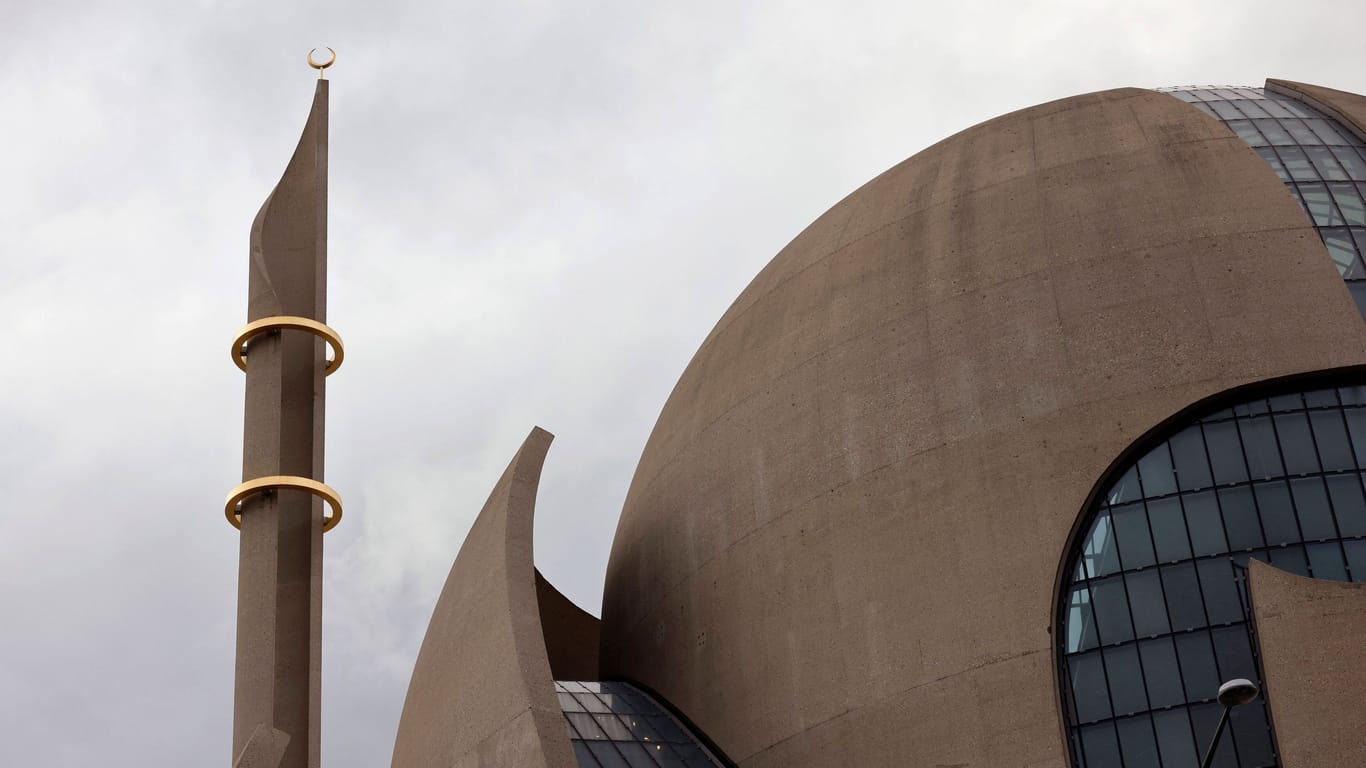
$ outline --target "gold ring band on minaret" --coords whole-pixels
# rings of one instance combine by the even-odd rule
[[[240,514],[236,508],[241,501],[260,492],[277,489],[289,489],[306,491],[324,500],[332,509],[332,515],[324,517],[323,532],[329,531],[340,522],[343,510],[341,500],[336,491],[326,484],[305,477],[282,475],[276,475],[257,478],[240,484],[228,495],[225,506],[225,514],[230,524],[240,529]]]
[[[333,349],[333,358],[325,362],[324,375],[329,375],[339,368],[344,356],[344,348],[340,336],[327,325],[309,318],[294,316],[273,316],[254,321],[243,327],[233,339],[231,351],[235,363],[244,372],[248,369],[244,347],[252,337],[268,331],[285,329],[306,331],[325,340]]]

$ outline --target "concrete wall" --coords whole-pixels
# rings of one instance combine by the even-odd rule
[[[1320,766],[1366,766],[1366,710],[1361,693],[1366,687],[1366,585],[1311,579],[1294,575],[1254,560],[1249,567],[1255,623],[1270,707],[1283,768],[1316,768]]]
[[[1070,98],[1006,115],[949,138],[879,176],[824,214],[775,258],[730,307],[681,377],[641,457],[614,542],[603,605],[603,675],[637,680],[662,694],[742,766],[916,765],[1059,766],[1067,761],[1057,700],[1052,628],[1060,563],[1089,495],[1119,454],[1174,413],[1213,394],[1270,377],[1366,363],[1366,335],[1350,298],[1310,223],[1266,164],[1218,122],[1164,93],[1123,89]]]
[[[460,549],[438,602],[419,653],[401,717],[392,762],[393,768],[471,768],[478,766],[513,768],[577,768],[556,696],[540,624],[532,551],[532,527],[536,492],[542,464],[553,436],[538,428],[532,431],[495,487]]]

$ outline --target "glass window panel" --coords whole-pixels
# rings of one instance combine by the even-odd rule
[[[1138,468],[1144,497],[1161,496],[1175,492],[1177,488],[1170,455],[1167,445],[1165,441],[1138,461]]]
[[[1333,388],[1316,390],[1303,393],[1303,397],[1308,407],[1312,408],[1321,407],[1336,407],[1338,404],[1337,390]]]
[[[581,768],[598,768],[599,764],[593,756],[585,742],[576,740],[572,742],[578,766]]]
[[[1093,583],[1091,589],[1093,600],[1092,604],[1102,643],[1107,644],[1132,640],[1134,636],[1128,609],[1128,603],[1120,577],[1116,576]]]
[[[582,738],[599,740],[607,738],[591,714],[580,712],[564,712],[566,716]]]
[[[1363,495],[1359,477],[1355,474],[1332,476],[1325,478],[1337,525],[1341,535],[1345,537],[1366,535],[1366,500]]]
[[[1066,624],[1067,649],[1069,653],[1081,651],[1096,647],[1099,643],[1095,620],[1091,606],[1089,589],[1085,587],[1071,589],[1069,597]]]
[[[1240,421],[1238,427],[1242,437],[1249,473],[1254,478],[1265,478],[1281,476],[1284,472],[1281,463],[1280,452],[1271,418],[1263,416]]]
[[[1300,526],[1300,530],[1305,540],[1319,540],[1333,538],[1337,535],[1333,522],[1332,513],[1324,483],[1321,478],[1311,477],[1298,479],[1291,482],[1291,490]]]
[[[1286,411],[1301,410],[1305,407],[1304,402],[1304,398],[1300,392],[1278,395],[1269,398],[1269,403],[1272,410],[1279,412]]]
[[[1283,570],[1302,576],[1308,576],[1307,559],[1302,546],[1290,546],[1290,547],[1271,549],[1269,553],[1269,560],[1272,565]]]
[[[1202,112],[1216,119],[1220,119],[1213,109],[1211,108],[1209,104],[1202,102],[1197,102],[1192,105]]]
[[[1230,88],[1216,88],[1211,91],[1219,100],[1235,100],[1240,98],[1240,95]]]
[[[582,705],[579,704],[573,695],[565,692],[558,692],[557,695],[561,709],[566,712],[579,711],[584,711]]]
[[[1221,680],[1244,678],[1252,680],[1258,680],[1246,623],[1211,631]]]
[[[658,764],[650,755],[645,746],[639,743],[619,743],[615,745],[631,768],[657,768]]]
[[[1348,581],[1347,574],[1341,546],[1337,541],[1306,545],[1306,549],[1312,576],[1315,578],[1339,581]]]
[[[1209,487],[1212,483],[1209,465],[1205,452],[1204,442],[1199,426],[1192,426],[1177,433],[1169,442],[1173,457],[1180,490],[1190,490]]]
[[[1313,118],[1318,116],[1307,109],[1298,102],[1288,98],[1277,99],[1278,103],[1294,116],[1301,118]]]
[[[1366,158],[1356,149],[1348,147],[1333,147],[1331,150],[1350,180],[1366,181]]]
[[[1172,629],[1177,631],[1206,626],[1206,620],[1202,604],[1197,577],[1193,563],[1189,562],[1171,566],[1165,566],[1160,570]]]
[[[1157,732],[1160,752],[1164,766],[1184,766],[1199,765],[1188,717],[1185,708],[1153,713],[1154,724]]]
[[[1260,147],[1269,145],[1269,143],[1258,130],[1251,120],[1229,120],[1225,123],[1237,136],[1253,147]]]
[[[1274,145],[1293,145],[1298,143],[1290,135],[1280,121],[1274,119],[1252,120],[1253,125],[1260,131],[1267,141]]]
[[[1086,768],[1122,768],[1123,764],[1121,760],[1118,741],[1114,727],[1112,723],[1107,722],[1100,724],[1081,728],[1081,738],[1085,754]]]
[[[1188,701],[1214,700],[1221,682],[1220,681],[1209,636],[1206,631],[1178,636],[1174,638]]]
[[[1233,708],[1230,713],[1229,727],[1244,765],[1259,766],[1271,766],[1276,764],[1272,746],[1264,699],[1259,699],[1249,704]]]
[[[1366,403],[1366,386],[1345,386],[1338,388],[1339,396],[1342,403],[1346,405],[1350,405]]]
[[[1187,90],[1174,90],[1166,92],[1179,99],[1188,103],[1198,103],[1199,99],[1194,94]]]
[[[1349,182],[1335,182],[1328,185],[1330,191],[1346,223],[1352,226],[1366,226],[1366,205],[1363,205],[1362,197],[1356,184]]]
[[[1338,162],[1335,155],[1328,147],[1316,146],[1305,147],[1305,153],[1322,178],[1329,181],[1346,180],[1351,178]]]
[[[1086,565],[1090,579],[1116,573],[1120,568],[1118,552],[1109,512],[1101,512],[1097,516],[1083,548],[1083,560]]]
[[[1356,465],[1359,469],[1366,467],[1366,408],[1345,408],[1343,412],[1348,428],[1350,440],[1353,444],[1356,456]]]
[[[1125,768],[1161,768],[1159,760],[1154,729],[1150,717],[1142,716],[1119,721],[1116,725],[1123,754]]]
[[[1348,146],[1361,143],[1345,130],[1340,130],[1329,120],[1318,118],[1312,118],[1304,121],[1306,126],[1310,129],[1322,144],[1336,146]]]
[[[674,751],[674,746],[667,744],[655,744],[652,748],[655,757],[661,766],[665,768],[688,768],[686,761],[680,755]]]
[[[674,745],[674,750],[686,763],[689,768],[710,768],[714,765],[706,755],[696,745],[690,744]]]
[[[1243,621],[1244,617],[1238,587],[1231,564],[1227,559],[1220,558],[1201,561],[1196,565],[1209,621],[1213,625]]]
[[[1266,98],[1262,93],[1260,89],[1245,87],[1240,87],[1233,90],[1245,99],[1256,100],[1260,103],[1264,103]]]
[[[1147,502],[1150,525],[1156,549],[1157,561],[1166,562],[1187,559],[1192,555],[1186,529],[1185,519],[1180,500],[1172,497]]]
[[[609,739],[620,740],[633,740],[633,736],[631,732],[625,724],[617,715],[611,714],[599,714],[594,717],[599,726]]]
[[[1222,523],[1214,493],[1209,491],[1183,496],[1182,501],[1191,541],[1195,555],[1209,555],[1228,551]]]
[[[1207,749],[1217,727],[1223,708],[1216,703],[1192,705],[1189,710],[1198,746],[1202,752]],[[1231,735],[1226,727],[1210,768],[1243,768],[1239,763]]]
[[[1280,103],[1272,99],[1268,99],[1260,104],[1265,111],[1272,117],[1293,117],[1296,115],[1287,109]]]
[[[671,718],[661,715],[651,715],[646,718],[651,726],[658,734],[660,739],[667,742],[684,742],[690,739]]]
[[[1344,423],[1338,410],[1309,413],[1314,440],[1323,471],[1334,471],[1354,468],[1355,464]]]
[[[1366,538],[1342,542],[1352,581],[1359,583],[1366,583]]]
[[[1235,101],[1225,102],[1237,108],[1241,114],[1234,117],[1239,117],[1244,116],[1254,118],[1272,117],[1261,108],[1257,102],[1246,99],[1240,99]]]
[[[1215,480],[1219,484],[1246,481],[1248,478],[1235,424],[1231,422],[1205,424],[1203,429]]]
[[[1185,702],[1175,648],[1170,636],[1141,642],[1138,647],[1151,706],[1156,709]]]
[[[1274,149],[1270,147],[1256,147],[1254,149],[1271,168],[1283,182],[1287,182],[1291,181],[1291,177],[1289,173],[1281,162]]]
[[[1350,231],[1344,228],[1320,229],[1319,233],[1341,275],[1346,278],[1356,277],[1360,272],[1356,249]]]
[[[1125,576],[1135,634],[1139,637],[1150,636],[1167,633],[1170,628],[1168,623],[1166,605],[1162,591],[1162,586],[1157,572],[1150,570],[1137,573],[1130,573]]]
[[[1292,179],[1303,181],[1315,181],[1319,177],[1301,148],[1297,147],[1277,147],[1277,151],[1285,169]]]
[[[1106,648],[1103,653],[1114,715],[1120,716],[1146,710],[1148,706],[1141,669],[1136,646],[1131,644],[1113,648]]]
[[[1243,118],[1244,114],[1240,112],[1233,102],[1225,101],[1219,101],[1208,104],[1220,120],[1234,120]],[[1263,115],[1247,115],[1250,117]]]
[[[1138,503],[1111,508],[1110,513],[1119,547],[1121,564],[1126,569],[1141,568],[1155,564],[1155,558],[1143,503]]]
[[[1296,143],[1303,145],[1318,145],[1321,141],[1303,120],[1282,118],[1278,121]]]
[[[1218,499],[1223,515],[1230,550],[1243,550],[1263,546],[1264,542],[1258,517],[1250,489],[1246,487],[1224,489],[1218,490]]]
[[[1345,225],[1345,221],[1340,217],[1332,201],[1325,183],[1299,183],[1296,188],[1315,225],[1321,227]]]
[[[1132,465],[1106,495],[1108,504],[1113,505],[1142,498],[1138,480],[1136,467]]]
[[[609,712],[610,710],[598,697],[590,693],[581,693],[576,695],[576,698],[586,711],[590,712],[599,713]]]
[[[1302,413],[1277,414],[1274,419],[1287,474],[1301,474],[1319,471],[1319,463],[1315,451],[1306,415]]]
[[[609,742],[594,742],[589,744],[589,748],[593,755],[604,768],[631,768],[617,751],[614,745]]]
[[[1264,534],[1268,545],[1275,545],[1302,541],[1291,503],[1288,486],[1283,480],[1274,482],[1257,484],[1254,489]]]

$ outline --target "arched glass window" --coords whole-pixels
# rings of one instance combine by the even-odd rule
[[[1068,566],[1069,578],[1060,597],[1059,669],[1074,766],[1089,768],[1181,768],[1198,765],[1222,710],[1214,698],[1221,681],[1242,676],[1261,683],[1249,619],[1246,562],[1255,558],[1300,575],[1344,581],[1366,581],[1366,387],[1340,387],[1255,399],[1205,416],[1177,431],[1120,473],[1090,511]],[[1234,768],[1278,766],[1264,699],[1235,709],[1214,764]]]

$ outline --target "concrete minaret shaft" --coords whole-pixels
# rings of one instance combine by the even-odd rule
[[[328,81],[319,79],[303,134],[284,174],[256,216],[250,235],[248,324],[233,342],[234,356],[246,372],[243,481],[228,499],[228,520],[241,527],[233,743],[234,764],[290,768],[318,768],[320,761],[320,663],[323,533],[340,519],[341,507],[335,493],[321,483],[324,466],[325,377],[341,363],[341,340],[326,326]],[[326,344],[333,345],[334,360],[327,361]],[[331,516],[324,517],[324,499],[331,505]]]

